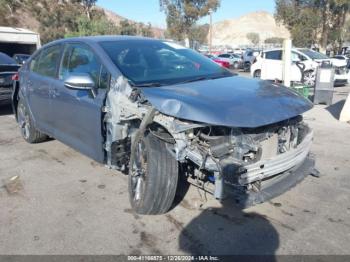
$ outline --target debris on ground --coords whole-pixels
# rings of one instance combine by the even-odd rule
[[[23,191],[23,185],[20,179],[20,176],[16,175],[17,176],[12,176],[12,177],[8,179],[4,179],[3,182],[4,186],[9,194],[14,194],[20,192],[22,189]]]

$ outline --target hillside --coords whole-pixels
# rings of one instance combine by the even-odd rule
[[[286,38],[290,36],[289,31],[283,26],[277,25],[273,15],[267,12],[263,11],[258,11],[240,17],[236,19],[225,20],[214,24],[213,27],[213,45],[229,45],[233,47],[244,45],[250,45],[251,43],[246,36],[249,32],[259,33],[261,44],[266,39],[272,37],[277,37]]]
[[[28,29],[37,32],[39,32],[40,23],[36,20],[34,16],[25,8],[20,8],[16,13],[16,15],[18,21],[16,26],[15,24],[15,27],[19,27]],[[119,25],[122,20],[127,20],[132,23],[138,24],[140,24],[136,22],[121,16],[110,10],[108,10],[97,6],[93,8],[100,10],[98,11],[103,11],[107,18],[109,20],[116,25]],[[160,28],[154,27],[152,27],[152,31],[154,35],[155,38],[163,38],[165,30]]]
[[[130,21],[131,22],[136,23],[136,22],[121,16],[112,11],[99,7],[95,7],[103,11],[108,19],[114,23],[114,24],[119,25],[121,21],[126,19]],[[154,35],[155,38],[164,38],[164,34],[165,30],[160,28],[154,27],[152,27],[152,31]]]

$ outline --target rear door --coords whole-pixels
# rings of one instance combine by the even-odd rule
[[[52,134],[52,128],[53,120],[51,116],[50,95],[52,83],[56,81],[57,72],[61,54],[61,45],[54,45],[44,49],[32,59],[29,66],[29,70],[25,84],[26,95],[27,103],[36,127],[41,131],[47,134]]]
[[[263,54],[262,66],[261,77],[262,79],[269,80],[273,80],[277,79],[278,80],[282,80],[283,72],[282,51],[283,50],[275,50],[271,51],[268,51]]]
[[[71,43],[65,45],[59,72],[59,81],[53,86],[52,105],[54,124],[54,137],[99,162],[103,162],[104,158],[104,153],[103,146],[104,140],[102,130],[102,109],[110,79],[110,74],[103,65],[98,57],[88,45],[81,43]],[[68,76],[74,75],[88,73],[95,82],[96,88],[96,98],[92,95],[91,91],[81,90],[75,90],[65,87],[64,82]]]

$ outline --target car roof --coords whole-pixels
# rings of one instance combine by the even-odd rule
[[[93,43],[109,41],[126,41],[130,40],[137,41],[159,41],[158,39],[148,38],[146,37],[134,36],[114,35],[110,35],[106,36],[95,36],[77,37],[67,38],[54,41],[49,43],[50,44],[54,44],[68,42],[72,42],[76,41],[83,42],[88,42]]]

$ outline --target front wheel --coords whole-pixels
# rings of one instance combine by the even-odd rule
[[[48,137],[44,134],[40,132],[35,128],[32,120],[30,116],[27,108],[21,99],[18,101],[17,110],[17,117],[20,129],[21,130],[21,134],[25,141],[29,143],[37,143],[44,142]]]
[[[170,209],[174,199],[177,187],[178,175],[178,163],[168,150],[166,143],[153,135],[147,131],[144,137],[137,145],[134,160],[130,167],[129,180],[129,198],[132,206],[136,213],[152,215],[163,214],[167,212]]]

